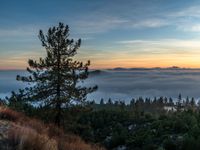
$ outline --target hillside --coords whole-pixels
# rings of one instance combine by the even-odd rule
[[[60,129],[54,126],[49,124],[47,125],[38,120],[29,118],[22,114],[23,113],[16,112],[12,110],[5,107],[0,107],[0,149],[3,150],[58,150],[103,150],[105,149],[98,146],[85,143],[80,137],[74,135],[68,134],[64,134],[64,132]]]

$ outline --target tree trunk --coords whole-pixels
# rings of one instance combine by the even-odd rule
[[[56,106],[56,111],[55,122],[55,126],[56,124],[59,128],[61,125],[61,117],[62,119],[61,115],[62,117],[61,108],[61,104],[57,103]]]
[[[56,109],[55,124],[60,127],[61,123],[62,114],[61,110],[62,112],[61,108],[60,93],[60,85],[61,87],[60,82],[61,84],[60,77],[60,62],[61,64],[60,60],[61,62],[60,57],[60,51],[58,47],[57,65],[57,96]]]

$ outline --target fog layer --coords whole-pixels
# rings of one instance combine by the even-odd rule
[[[129,101],[131,98],[143,96],[144,97],[156,97],[163,96],[176,98],[180,92],[183,97],[190,96],[188,97],[200,98],[200,70],[196,69],[197,70],[191,69],[165,69],[167,70],[159,69],[149,69],[147,70],[124,70],[120,71],[106,70],[96,74],[92,74],[86,81],[86,85],[98,85],[98,91],[88,96],[88,99],[98,101],[102,98],[106,99],[111,98],[114,100],[122,100]],[[0,71],[0,96],[2,97],[9,94],[10,91],[25,87],[26,86],[22,82],[16,81],[16,74],[25,74],[25,71]]]

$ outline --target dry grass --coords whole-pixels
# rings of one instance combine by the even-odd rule
[[[106,149],[100,147],[100,146],[88,144],[83,141],[80,137],[74,135],[70,135],[64,134],[63,130],[51,124],[52,125],[46,125],[42,122],[36,119],[31,119],[25,116],[21,113],[16,112],[7,108],[1,108],[0,106],[0,119],[5,119],[13,122],[13,127],[9,129],[8,136],[9,140],[14,149],[19,150],[104,150]]]
[[[58,149],[61,150],[105,150],[105,149],[99,146],[95,145],[91,145],[87,144],[84,142],[83,141],[80,137],[73,135],[66,135],[65,137],[60,140],[56,140],[58,141]]]
[[[14,149],[21,150],[58,150],[57,142],[53,139],[50,139],[47,135],[43,134],[40,134],[33,129],[27,127],[23,127],[17,126],[19,127],[14,127],[14,129],[11,129],[8,135],[8,137],[11,143],[14,148]]]
[[[16,121],[14,122],[19,121],[20,118],[24,118],[24,115],[18,112],[12,110],[5,107],[0,107],[0,119],[2,119],[12,121]]]

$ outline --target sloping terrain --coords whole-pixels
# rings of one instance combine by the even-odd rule
[[[5,107],[0,107],[0,150],[55,150],[103,150],[105,149],[98,146],[85,143],[80,137],[73,135],[69,135],[65,134],[62,130],[58,128],[53,125],[47,125],[38,120],[29,118],[22,114]]]

